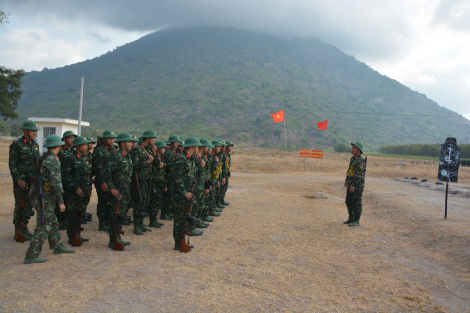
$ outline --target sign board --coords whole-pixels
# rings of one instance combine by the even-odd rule
[[[323,153],[323,151],[321,150],[312,150],[312,156],[310,157],[314,158],[318,159],[318,158],[322,159]]]
[[[439,162],[438,179],[439,181],[452,182],[457,182],[458,178],[458,172],[460,164],[460,149],[457,145],[457,142],[455,138],[448,137],[443,145],[441,143],[440,158]]]
[[[300,158],[311,158],[312,150],[308,149],[300,149],[300,155],[299,153]]]

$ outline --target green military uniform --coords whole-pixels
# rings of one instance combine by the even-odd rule
[[[202,212],[200,213],[200,217],[203,222],[212,222],[214,218],[210,217],[211,201],[211,195],[215,186],[213,186],[213,180],[211,175],[212,171],[213,158],[212,154],[207,153],[203,157],[206,163],[205,169],[206,175],[206,180],[208,187],[209,185],[210,190],[208,195],[203,195],[203,204],[204,208]],[[203,145],[206,140],[209,149],[213,149],[214,147],[211,142],[204,138],[200,140]]]
[[[99,230],[104,231],[108,231],[109,227],[109,222],[110,218],[109,213],[108,204],[110,197],[109,191],[102,191],[101,184],[106,182],[104,178],[104,171],[111,156],[116,150],[114,146],[107,146],[103,139],[106,138],[115,138],[117,137],[112,130],[105,130],[103,135],[98,141],[97,146],[94,150],[93,157],[93,164],[92,168],[95,176],[94,183],[98,198],[97,211],[97,216],[99,220]]]
[[[129,153],[126,153],[121,150],[113,152],[103,174],[103,178],[107,185],[109,190],[116,189],[120,192],[122,199],[119,204],[119,217],[115,219],[118,223],[117,227],[119,230],[122,228],[121,224],[122,216],[125,216],[129,208],[129,203],[131,199],[131,190],[133,166],[132,159]],[[119,134],[115,142],[135,141],[130,134],[125,132]],[[118,204],[117,198],[111,195],[109,203],[109,214],[115,214],[115,208]],[[109,232],[110,240],[108,245],[110,248],[114,248],[114,242],[115,236],[112,227],[110,227]],[[120,242],[125,245],[130,245],[130,242],[122,241],[120,237],[119,238]]]
[[[84,212],[86,211],[86,199],[90,197],[88,185],[90,185],[91,171],[91,164],[86,156],[86,153],[79,153],[76,149],[73,153],[68,155],[64,160],[62,166],[62,174],[64,189],[66,197],[66,209],[65,213],[66,217],[67,234],[69,239],[67,243],[72,244],[73,235],[76,233],[79,240],[87,242],[81,236],[81,225],[83,221]],[[87,144],[88,142],[85,137],[79,136],[74,139],[72,148],[83,144]],[[82,190],[83,194],[80,198],[76,193],[78,189]]]
[[[229,203],[225,201],[225,196],[228,189],[229,181],[229,179],[231,175],[230,169],[231,159],[231,154],[227,151],[225,152],[226,156],[226,160],[223,172],[224,172],[224,177],[226,178],[225,185],[223,185],[221,190],[220,201],[222,205],[229,205]],[[226,147],[235,145],[232,142],[228,141],[224,143]]]
[[[28,196],[27,193],[32,184],[32,179],[35,175],[35,171],[33,163],[33,157],[39,157],[39,144],[35,141],[29,142],[24,136],[10,144],[9,152],[9,167],[13,182],[13,192],[15,200],[15,206],[13,214],[13,222],[15,225],[15,235],[14,239],[16,239],[16,232],[19,228],[25,237],[26,240],[30,240],[32,235],[26,227],[21,226],[21,222],[26,225],[29,223],[30,215],[21,213],[21,202],[24,201],[24,211],[32,211],[33,205]],[[27,121],[19,128],[26,130],[40,130],[35,121]],[[28,189],[24,190],[18,185],[18,180],[22,180],[26,182]]]
[[[91,218],[91,214],[87,214],[86,210],[90,201],[91,196],[92,192],[93,180],[94,175],[95,177],[94,171],[92,166],[93,162],[93,152],[89,151],[86,154],[86,158],[91,167],[91,171],[89,183],[86,190],[86,194],[88,195],[82,208],[83,213],[84,217],[84,221],[92,221]],[[96,141],[91,137],[86,137],[86,140],[90,143],[96,143]]]
[[[173,205],[172,203],[173,199],[172,195],[173,181],[173,167],[177,156],[177,152],[170,147],[165,153],[163,157],[163,161],[166,165],[166,174],[165,178],[167,186],[167,192],[164,192],[164,204],[162,208],[161,219],[164,220],[172,220],[171,216],[173,215]],[[174,142],[179,142],[179,138],[175,135],[171,135],[168,140],[169,145]]]
[[[137,172],[139,186],[137,186],[137,181],[133,178],[133,190],[132,195],[134,203],[133,213],[134,221],[134,234],[139,235],[143,235],[143,232],[152,231],[143,225],[144,214],[146,211],[149,204],[152,172],[152,164],[147,162],[151,154],[152,153],[147,152],[146,147],[142,145],[137,145],[133,150],[131,155],[133,166],[133,170]],[[143,198],[141,202],[140,196]],[[138,194],[140,189],[140,195]]]
[[[174,162],[172,191],[174,210],[173,208],[174,216],[173,236],[175,241],[175,250],[179,250],[182,238],[182,220],[188,204],[188,199],[184,196],[190,191],[194,196],[196,187],[196,169],[190,156],[183,150]],[[197,138],[193,137],[185,141],[184,149],[187,147],[202,146]]]
[[[150,196],[149,210],[149,214],[150,222],[149,227],[154,227],[159,228],[163,226],[163,223],[159,223],[156,218],[159,211],[162,210],[163,202],[164,190],[166,186],[165,176],[166,166],[163,161],[163,157],[157,154],[153,162],[152,173],[152,190]],[[165,148],[167,144],[158,140],[155,144],[157,148]],[[160,169],[160,164],[163,166]]]
[[[365,160],[362,155],[363,147],[360,142],[350,144],[360,148],[361,154],[351,157],[349,167],[347,173],[346,179],[347,185],[347,193],[345,201],[348,209],[349,218],[345,223],[351,226],[359,226],[359,221],[362,214],[362,195],[364,188],[365,180],[366,164]],[[349,188],[350,186],[354,187],[354,191],[350,193]]]
[[[218,180],[219,184],[219,188],[216,188],[216,192],[215,205],[219,210],[225,208],[225,207],[222,203],[222,197],[224,187],[225,189],[225,184],[223,184],[223,179],[225,179],[226,181],[227,175],[227,164],[226,164],[228,160],[225,151],[220,150],[220,153],[216,154],[219,159],[219,162],[222,164],[221,173]],[[222,146],[225,146],[225,144],[221,139],[217,139],[221,142]]]
[[[47,151],[42,157],[39,166],[39,172],[42,177],[43,184],[44,208],[44,216],[43,216],[38,195],[34,197],[34,206],[37,212],[37,225],[25,258],[24,263],[40,263],[48,261],[48,259],[39,258],[44,242],[48,239],[50,248],[54,250],[54,254],[63,253],[72,253],[76,251],[66,249],[61,243],[59,225],[54,210],[56,206],[64,204],[63,199],[63,190],[61,178],[61,166],[57,156],[53,152]],[[61,140],[59,136],[51,135],[46,140],[44,147],[55,147],[61,144]],[[44,223],[42,223],[42,217],[44,217]]]
[[[217,194],[220,189],[221,181],[221,177],[222,172],[223,164],[220,158],[220,153],[215,153],[215,147],[223,145],[219,140],[214,140],[210,143],[214,146],[214,150],[213,155],[211,163],[211,179],[212,177],[211,185],[212,187],[209,198],[209,215],[215,217],[220,215],[221,210],[218,208],[217,203],[218,198]],[[218,161],[215,160],[215,157],[218,157]],[[219,187],[216,186],[219,182]]]

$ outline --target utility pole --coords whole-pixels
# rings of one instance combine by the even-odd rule
[[[84,77],[82,77],[81,80],[81,85],[80,102],[79,111],[78,128],[78,136],[81,136],[81,126],[82,114],[83,96],[84,81]]]

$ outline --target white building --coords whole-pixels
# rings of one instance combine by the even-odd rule
[[[46,138],[50,135],[57,135],[61,137],[67,131],[72,131],[76,134],[78,134],[78,120],[75,120],[63,118],[48,118],[32,117],[27,119],[37,122],[39,129],[37,137],[37,141],[39,145],[39,150],[44,153],[46,150],[43,146]],[[81,121],[81,126],[90,126],[89,122]]]

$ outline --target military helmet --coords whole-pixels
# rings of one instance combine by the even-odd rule
[[[21,127],[20,128],[20,129],[27,130],[40,130],[40,129],[35,121],[25,121]]]
[[[170,142],[167,140],[166,140],[164,142],[166,145],[170,145]]]
[[[133,141],[135,142],[139,142],[139,139],[136,139],[138,138],[134,135],[132,135]]]
[[[155,132],[154,130],[146,130],[141,137],[142,138],[158,138],[158,137]]]
[[[221,146],[222,146],[221,142],[218,140],[215,140],[211,141],[211,142],[214,147]]]
[[[202,145],[197,137],[191,137],[187,139],[186,140],[183,146],[184,148],[191,147],[198,147],[202,146]]]
[[[234,146],[234,144],[230,141],[226,141],[225,144],[225,146]]]
[[[182,145],[180,146],[184,145],[184,141],[181,139],[179,139],[178,143],[179,141],[179,145]]]
[[[178,142],[179,142],[179,139],[177,135],[170,135],[170,136],[168,140],[169,143]]]
[[[100,137],[103,138],[117,138],[116,134],[111,130],[106,130],[102,133],[104,134]]]
[[[141,135],[137,140],[137,142],[143,142],[143,138]]]
[[[361,151],[361,152],[365,151],[363,149],[363,144],[361,142],[357,141],[355,143],[351,143],[351,145],[353,145],[359,148]]]
[[[206,138],[202,138],[201,137],[200,142],[202,145],[203,146],[205,147],[209,147],[211,144]]]
[[[132,141],[132,142],[136,141],[132,138],[132,135],[126,132],[121,132],[117,137],[115,141],[116,143],[119,142]]]
[[[60,137],[57,135],[51,135],[47,137],[44,145],[42,146],[47,148],[50,147],[55,147],[60,146],[64,144]]]
[[[78,136],[74,138],[73,142],[72,147],[75,147],[80,145],[89,143],[87,139],[85,137],[81,136]]]
[[[73,131],[69,130],[69,131],[64,132],[63,136],[62,134],[62,139],[67,138],[65,137],[73,136],[77,137],[77,136]]]
[[[91,137],[86,137],[86,140],[90,143],[96,143],[96,141]]]
[[[155,144],[157,148],[166,148],[166,146],[167,146],[165,142],[161,141],[156,141]]]

